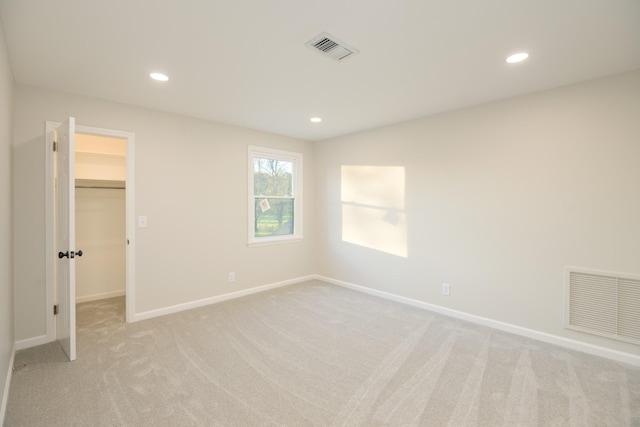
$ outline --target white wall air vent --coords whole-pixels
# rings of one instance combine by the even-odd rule
[[[358,53],[358,50],[344,43],[327,33],[322,33],[305,44],[308,47],[316,51],[337,61],[341,61],[351,57]]]
[[[606,337],[631,343],[640,344],[640,277],[608,272],[598,272],[567,267],[565,283],[565,328]]]

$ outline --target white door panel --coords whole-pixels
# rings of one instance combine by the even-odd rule
[[[75,266],[75,185],[74,168],[75,152],[74,148],[75,130],[75,118],[70,119],[55,130],[56,149],[54,166],[55,192],[55,212],[56,270],[56,297],[58,308],[58,313],[56,321],[56,338],[67,355],[70,361],[75,360],[76,356]]]

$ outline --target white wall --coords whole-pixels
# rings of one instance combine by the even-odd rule
[[[126,181],[126,146],[127,140],[122,138],[108,137],[88,134],[76,133],[75,138],[75,177],[77,181],[79,179],[117,181]]]
[[[76,250],[83,250],[83,255],[76,263],[76,301],[82,302],[117,296],[125,294],[126,280],[126,230],[125,211],[126,205],[124,189],[88,188],[76,188]]]
[[[316,143],[316,200],[318,223],[318,271],[321,275],[550,334],[639,355],[640,347],[563,329],[563,269],[566,265],[640,275],[640,71],[630,73],[447,113]],[[441,296],[440,287],[443,282],[451,284],[451,297]]]
[[[13,88],[14,84],[5,41],[3,28],[0,21],[0,423],[2,425],[5,411],[12,357],[14,346],[14,328],[12,240],[12,163],[11,159],[12,155],[11,145],[13,124],[12,119]]]
[[[236,291],[304,276],[315,273],[313,184],[314,148],[312,143],[299,140],[136,107],[30,87],[16,85],[14,107],[15,175],[16,331],[16,339],[21,340],[44,335],[46,330],[44,251],[44,121],[62,121],[72,115],[80,125],[135,132],[136,207],[137,215],[148,215],[149,227],[136,230],[136,314]],[[305,239],[303,243],[247,248],[247,148],[249,144],[303,152],[305,169]],[[226,277],[230,271],[236,272],[236,282],[229,284]]]
[[[315,273],[531,329],[639,355],[639,347],[563,329],[563,269],[565,265],[640,274],[640,195],[638,191],[640,147],[640,70],[631,73],[470,108],[312,144],[308,142],[110,102],[17,85],[14,89],[14,261],[16,340],[44,335],[46,319],[44,264],[44,120],[60,121],[75,115],[78,124],[136,132],[136,212],[149,217],[149,228],[136,230],[136,313],[143,312]],[[246,247],[246,146],[259,145],[305,153],[305,239],[304,243],[252,248]],[[451,297],[440,295],[440,283],[451,283]],[[376,173],[384,179],[382,192],[374,185]],[[227,284],[227,272],[236,271],[237,282]],[[348,177],[344,193],[351,199],[342,201],[342,176]]]
[[[92,179],[114,181],[126,181],[126,157],[118,155],[108,155],[95,153],[81,152],[76,151],[76,160],[75,165],[76,179]]]

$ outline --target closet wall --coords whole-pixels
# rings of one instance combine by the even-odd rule
[[[126,140],[76,134],[76,248],[83,251],[83,255],[76,264],[76,302],[83,302],[124,295],[126,286],[126,205],[125,192],[126,170]]]

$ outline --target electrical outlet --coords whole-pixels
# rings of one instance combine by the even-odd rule
[[[235,272],[229,272],[228,277],[228,281],[230,282],[234,282],[235,280]]]
[[[450,285],[446,283],[443,283],[442,286],[442,294],[448,296],[450,295]]]
[[[147,216],[141,215],[139,216],[138,217],[138,228],[144,228],[148,227],[148,220]]]

